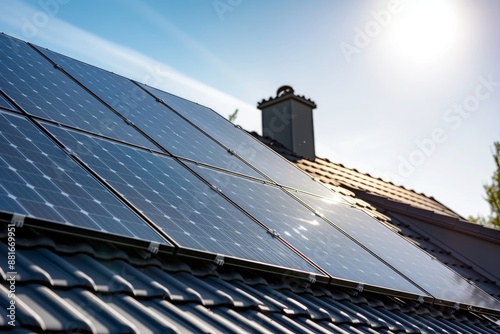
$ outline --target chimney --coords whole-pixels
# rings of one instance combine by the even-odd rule
[[[302,96],[295,95],[292,86],[282,86],[277,91],[276,97],[261,101],[257,106],[262,112],[262,118],[263,136],[267,136],[282,144],[297,155],[312,161],[315,160],[314,136],[312,110],[316,108],[316,104],[313,101]]]

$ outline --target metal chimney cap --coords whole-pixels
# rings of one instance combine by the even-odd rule
[[[294,89],[290,86],[286,85],[282,85],[284,86],[279,87],[276,94],[276,97],[279,97],[285,95],[292,94],[294,93]]]

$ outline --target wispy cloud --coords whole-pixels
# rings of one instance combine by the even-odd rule
[[[27,34],[26,26],[40,9],[21,2],[9,1],[9,4],[5,6],[0,14],[0,22],[3,32],[53,50],[133,79],[153,86],[210,107],[224,116],[233,112],[237,107],[240,111],[237,122],[250,130],[260,130],[260,123],[259,114],[254,106],[187,76],[173,68],[167,64],[124,46],[107,40],[88,32],[60,19],[55,14],[42,26],[36,26],[36,34]],[[184,35],[183,39],[193,50],[201,48]],[[211,62],[217,62],[217,60],[210,56]]]

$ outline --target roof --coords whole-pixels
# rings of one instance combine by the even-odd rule
[[[382,332],[495,332],[500,329],[496,319],[486,310],[462,305],[387,288],[367,285],[331,276],[295,247],[295,238],[291,243],[264,224],[260,213],[293,222],[294,217],[286,215],[296,206],[306,220],[325,225],[337,241],[347,240],[352,248],[337,249],[348,269],[356,246],[371,257],[355,269],[367,277],[378,271],[392,274],[374,279],[402,281],[418,290],[418,286],[342,229],[336,228],[304,201],[325,198],[306,195],[309,186],[336,196],[284,161],[262,145],[228,123],[214,129],[221,117],[209,110],[211,124],[204,128],[201,106],[121,77],[109,82],[110,74],[35,46],[9,41],[4,60],[10,64],[1,75],[10,76],[0,95],[0,114],[5,119],[3,152],[2,205],[1,220],[0,231],[2,259],[12,258],[12,238],[15,233],[15,268],[1,265],[0,305],[16,320],[14,328],[7,317],[0,318],[0,328],[6,332],[82,332],[86,333],[211,332],[341,332],[367,333]],[[241,258],[224,238],[218,242],[207,234],[190,234],[180,225],[199,222],[185,220],[181,213],[198,214],[206,208],[213,209],[213,222],[230,212],[235,215],[215,228],[223,227],[222,236],[235,235],[226,225],[238,223],[267,237],[251,241],[256,260]],[[334,192],[344,195],[349,204],[366,212],[402,235],[421,241],[420,247],[440,251],[414,230],[413,222],[405,216],[398,220],[392,210],[384,211],[383,203],[366,201],[355,189],[329,184]],[[451,256],[446,263],[458,266],[464,274],[494,296],[499,296],[494,282]],[[16,216],[20,205],[10,191],[20,188],[31,196],[26,202],[54,219],[42,219],[38,216]],[[127,86],[139,93],[141,110],[147,110],[148,124],[138,116],[145,113],[125,108],[134,96],[124,96]],[[147,217],[154,212],[154,219],[180,222],[173,238]],[[319,271],[320,275],[272,264],[278,257]],[[31,59],[28,66],[44,66],[44,74],[36,71],[16,75],[16,70],[29,68],[18,65],[23,54]],[[90,232],[83,227],[91,221],[89,217],[99,217],[101,231]],[[261,175],[283,177],[284,183],[255,182]],[[161,211],[162,197],[171,196],[175,202],[167,203],[174,218]],[[247,141],[244,148],[228,146],[240,133]],[[342,202],[337,208],[356,215],[370,218]],[[182,242],[195,242],[213,247],[208,250],[182,246]],[[57,214],[80,218],[64,224],[58,222]],[[53,85],[56,93],[44,98],[38,94]],[[250,163],[244,160],[248,148],[260,149],[258,156],[249,154]],[[458,282],[483,297],[483,293],[460,278]],[[279,175],[276,165],[290,168],[290,175]],[[382,228],[383,232],[414,250],[407,242]],[[276,244],[282,248],[256,248],[255,243]],[[71,194],[85,174],[84,190]],[[259,197],[252,194],[266,195],[265,210],[260,210]],[[71,108],[59,104],[66,96],[72,97]],[[194,191],[196,196],[189,204],[182,199]],[[167,240],[160,247],[150,235]],[[294,188],[291,181],[306,187],[303,192]],[[68,210],[50,211],[56,206],[68,205]],[[328,264],[330,253],[317,257]],[[259,161],[265,153],[272,156],[271,161]],[[227,258],[213,251],[214,247],[224,250]],[[148,232],[145,238],[132,238],[139,232]],[[134,229],[121,237],[121,228]],[[117,233],[104,233],[108,227],[115,228]],[[238,242],[248,242],[249,236],[245,234]],[[106,209],[113,209],[118,216],[110,216]],[[210,182],[223,174],[223,182]],[[195,116],[178,113],[189,109]],[[162,145],[173,145],[173,154]],[[267,193],[251,192],[257,189],[268,189]],[[57,183],[49,180],[69,180],[73,182]],[[127,197],[128,188],[134,189],[133,196]],[[223,171],[226,166],[243,169]],[[88,114],[84,105],[97,112]],[[101,116],[112,124],[101,124]],[[100,197],[87,198],[92,191]],[[21,182],[9,182],[21,175]],[[496,301],[484,294],[493,306]],[[377,229],[381,224],[369,219]],[[208,196],[215,202],[202,202]],[[31,195],[37,189],[40,198]],[[265,166],[266,174],[257,173]],[[74,108],[80,110],[72,119]],[[30,89],[23,87],[26,78]],[[63,69],[59,61],[68,62]],[[336,248],[341,243],[328,243]],[[113,98],[122,96],[118,104]],[[38,108],[41,102],[50,105]],[[15,301],[15,315],[11,310]]]
[[[451,332],[474,333],[497,333],[500,327],[492,318],[464,310],[433,306],[411,301],[343,288],[313,284],[280,275],[263,273],[231,266],[216,267],[203,261],[153,255],[132,248],[37,230],[26,227],[17,231],[17,264],[16,289],[17,301],[16,318],[19,324],[15,327],[9,326],[6,317],[0,317],[0,328],[4,333],[59,332],[98,333],[177,333],[197,332],[244,333],[250,332],[285,333],[447,333]],[[9,305],[7,282],[0,287],[0,306],[5,310]],[[0,257],[7,258],[7,247],[2,243]],[[4,227],[1,232],[2,241],[7,237],[7,231]],[[0,274],[5,281],[8,277],[2,268]]]

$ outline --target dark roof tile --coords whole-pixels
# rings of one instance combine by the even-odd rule
[[[297,332],[292,331],[288,328],[282,325],[278,322],[274,320],[272,315],[281,316],[281,314],[276,312],[272,313],[265,313],[254,310],[247,310],[241,312],[242,316],[258,324],[267,330],[271,333],[284,333],[292,334]]]
[[[198,311],[196,310],[199,305],[195,303],[191,303],[176,305],[168,301],[155,299],[156,300],[147,301],[143,302],[148,308],[155,311],[163,317],[168,319],[178,333],[211,333],[218,332],[217,328],[212,326],[212,322],[204,320],[196,315]]]
[[[187,303],[197,303],[202,304],[203,302],[202,296],[192,287],[189,285],[190,281],[183,281],[181,276],[177,276],[181,274],[171,274],[152,266],[143,269],[143,273],[152,279],[150,283],[164,290],[165,296],[169,301]]]
[[[96,291],[104,293],[116,293],[120,292],[132,295],[134,294],[133,286],[121,275],[117,275],[112,269],[120,265],[111,261],[107,261],[101,260],[101,261],[86,254],[77,254],[70,256],[65,256],[64,259],[74,264],[77,268],[81,272],[92,279]]]
[[[109,295],[100,295],[104,298],[99,298],[99,296],[87,290],[81,289],[74,289],[70,290],[56,290],[56,293],[70,305],[74,309],[90,320],[95,329],[95,332],[100,333],[139,333],[137,327],[127,318],[108,305]]]
[[[32,274],[35,272],[44,277],[48,278],[47,284],[48,283],[53,286],[68,287],[74,287],[78,286],[87,287],[93,289],[95,288],[93,281],[90,277],[82,272],[69,261],[68,261],[62,256],[58,256],[53,252],[44,248],[35,248],[31,250],[22,250],[17,252],[20,253],[27,259],[31,260],[33,264],[29,266],[29,270],[32,270]],[[21,281],[37,281],[42,282],[31,275],[23,278],[21,273]]]
[[[217,278],[209,278],[205,280],[208,284],[215,286],[214,287],[223,291],[232,297],[233,303],[236,308],[251,308],[258,309],[262,311],[267,311],[271,310],[259,297],[262,295],[258,294],[254,294],[258,291],[249,287],[241,288],[240,285],[244,287],[244,284],[237,284],[240,282],[227,282],[221,279]]]
[[[36,331],[67,332],[81,331],[86,332],[96,332],[95,328],[89,319],[69,304],[62,298],[51,288],[34,283],[27,285],[20,285],[16,287],[16,298],[29,305],[32,313],[38,315],[37,328],[32,328]],[[24,319],[18,314],[19,318],[15,317],[24,325]]]
[[[313,334],[318,331],[312,328],[306,324],[297,317],[292,318],[288,316],[282,314],[276,313],[271,313],[270,318],[278,323],[289,331],[296,333],[304,333]]]
[[[336,307],[331,303],[327,303],[321,298],[317,298],[311,295],[304,295],[303,298],[308,300],[308,305],[313,304],[313,308],[319,308],[328,314],[330,319],[329,320],[336,324],[350,323],[348,324],[356,323],[356,318],[350,316],[348,313],[341,309]],[[365,322],[368,323],[368,321]]]
[[[131,296],[119,293],[115,294],[109,295],[101,295],[101,297],[106,304],[118,313],[120,314],[136,328],[138,333],[170,333],[180,332],[165,314],[149,307],[147,303],[139,301]],[[160,299],[156,299],[156,301],[163,301]]]
[[[28,305],[27,301],[20,298],[16,298],[15,305],[15,316],[16,322],[16,326],[12,326],[7,323],[12,320],[5,313],[0,319],[0,329],[19,329],[23,328],[40,329],[44,327],[42,318],[39,314]],[[9,286],[8,282],[3,282],[0,286],[0,306],[2,310],[6,310],[10,305]],[[19,291],[19,286],[16,290]]]
[[[219,287],[213,285],[209,278],[200,278],[187,273],[176,273],[171,275],[191,289],[197,292],[201,297],[202,304],[208,307],[225,305],[235,307],[235,302],[233,299],[232,295],[223,290]]]

